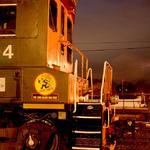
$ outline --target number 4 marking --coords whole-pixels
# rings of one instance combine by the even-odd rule
[[[4,51],[3,54],[3,56],[6,56],[10,59],[12,59],[12,57],[14,54],[12,52],[12,45],[8,45]]]

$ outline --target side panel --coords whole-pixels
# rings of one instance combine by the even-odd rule
[[[21,97],[21,90],[22,84],[21,73],[21,69],[16,68],[8,69],[4,68],[6,69],[0,69],[0,103],[4,103],[13,102],[19,99],[20,101]]]
[[[62,72],[51,70],[53,69],[45,68],[27,68],[23,70],[23,86],[24,84],[23,91],[23,101],[26,102],[32,102],[36,103],[40,102],[51,103],[67,103],[68,101],[68,87],[69,83],[68,82],[69,78],[68,74]],[[43,94],[38,91],[37,92],[35,80],[42,74],[45,73],[53,77],[55,81],[54,81],[56,86],[54,90],[49,94],[48,95],[44,93]],[[37,82],[41,82],[40,87],[41,89],[42,87],[45,91],[49,89],[49,88],[53,88],[54,84],[53,81],[50,80],[43,76],[41,80],[41,78],[37,79],[40,80]],[[47,83],[49,82],[51,84],[45,84],[47,81]]]
[[[12,36],[5,36],[0,35],[0,66],[47,66],[47,12],[47,1],[45,0],[44,1],[40,0],[20,0],[15,3],[15,1],[4,1],[0,0],[0,4],[5,4],[9,5],[9,3],[12,4],[16,4],[16,35],[11,37]],[[4,56],[4,51],[10,52],[13,54],[11,58]]]
[[[19,102],[24,102],[31,103],[29,102],[36,103],[73,103],[74,93],[73,81],[73,76],[59,71],[55,71],[51,69],[47,68],[21,68],[23,69],[15,68],[11,68],[5,69],[7,68],[3,69],[0,69],[0,103]],[[40,75],[46,74],[50,76],[54,79],[54,81],[44,76],[41,77],[37,79],[37,77],[42,76]],[[37,86],[41,86],[37,89],[36,82],[42,82]],[[44,91],[43,93],[39,91],[39,88]],[[51,89],[53,90],[49,93],[48,94],[50,88],[51,91]],[[55,83],[55,88],[54,86]]]

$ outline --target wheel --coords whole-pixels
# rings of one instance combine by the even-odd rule
[[[16,150],[59,150],[59,134],[57,129],[52,122],[44,121],[46,120],[39,121],[35,120],[31,120],[23,125],[19,130],[17,141],[17,145],[18,149]]]

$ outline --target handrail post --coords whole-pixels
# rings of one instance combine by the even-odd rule
[[[93,79],[92,68],[89,68],[87,72],[86,80],[87,78],[87,81],[90,74],[91,89],[92,91],[91,94],[91,99],[93,99]]]
[[[81,58],[82,56],[81,61],[81,76],[83,79],[84,75],[84,56],[82,54]]]
[[[100,102],[102,105],[103,94],[104,84],[105,76],[106,66],[106,62],[104,62],[103,74],[102,79],[101,89],[100,94]]]
[[[78,60],[75,60],[74,73],[74,108],[73,113],[75,113],[77,109],[77,92],[76,94],[77,90],[77,74],[78,64]]]
[[[83,79],[84,75],[84,70],[85,68],[87,72],[88,68],[88,59],[83,52],[72,43],[68,41],[62,40],[60,38],[60,43],[61,43],[67,46],[73,50],[74,51],[78,53],[79,55],[80,57],[81,55],[81,76]],[[84,64],[84,60],[85,62],[87,64]],[[85,67],[83,66],[86,65]]]
[[[100,102],[102,105],[103,101],[103,93],[105,81],[106,71],[108,65],[112,71],[112,68],[108,62],[106,61],[105,60],[104,65],[103,71],[102,82],[100,94]],[[112,81],[112,77],[111,75],[111,79]]]
[[[106,109],[108,111],[107,115],[108,119],[107,117],[108,121],[107,119],[108,123],[107,121],[107,126],[103,128],[109,128],[110,124],[110,120],[109,115],[110,115],[109,108],[107,106]]]

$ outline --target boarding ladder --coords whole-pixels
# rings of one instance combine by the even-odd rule
[[[83,102],[76,102],[76,98],[75,97],[74,108],[74,112],[72,118],[72,150],[99,150],[104,149],[104,148],[106,144],[106,128],[108,128],[109,124],[109,111],[107,111],[107,118],[106,120],[105,112],[106,110],[110,110],[106,107],[105,102],[103,99],[105,95],[104,91],[106,90],[106,82],[105,84],[106,78],[106,74],[103,73],[103,78],[100,95],[101,93],[101,95],[99,100],[89,99]],[[107,63],[105,61],[104,66],[104,71],[106,72]],[[75,66],[77,67],[77,61]],[[76,74],[77,74],[76,70],[75,73]]]

